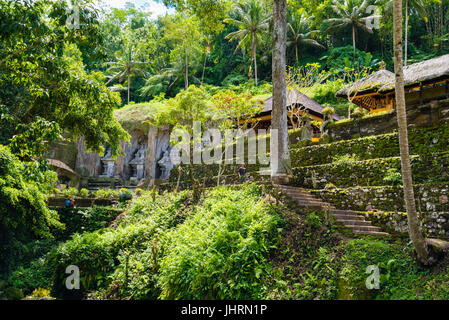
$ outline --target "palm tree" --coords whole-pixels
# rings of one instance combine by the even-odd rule
[[[137,54],[136,50],[134,50],[134,45],[128,45],[122,53],[122,56],[117,59],[117,61],[108,62],[105,64],[109,66],[107,72],[113,73],[113,74],[106,83],[107,85],[117,79],[122,83],[127,78],[128,105],[130,101],[130,94],[131,76],[137,74],[143,74],[144,72],[139,66],[145,64],[145,62],[136,61],[135,58]]]
[[[403,185],[408,221],[409,233],[417,254],[419,260],[424,264],[428,264],[428,254],[427,245],[419,227],[415,201],[410,161],[408,139],[404,82],[404,78],[402,60],[402,0],[394,0],[393,13],[394,19],[394,65],[396,78],[395,85],[395,94],[397,113],[401,162]]]
[[[423,0],[404,0],[405,4],[405,33],[404,56],[404,66],[408,65],[407,64],[408,56],[408,31],[409,19],[410,13],[414,11],[427,21],[428,19],[428,14],[424,4]],[[386,4],[386,10],[390,9],[393,4],[393,0],[389,0]],[[381,1],[376,2],[383,2],[383,0],[379,0]]]
[[[257,60],[256,56],[257,50],[257,44],[261,42],[262,35],[268,33],[270,18],[271,20],[271,15],[267,15],[261,2],[257,0],[250,0],[243,4],[239,4],[235,6],[235,10],[236,18],[228,18],[224,21],[235,26],[240,30],[238,30],[230,33],[225,37],[231,41],[238,40],[239,42],[235,51],[246,46],[250,43],[251,49],[251,66],[254,62],[255,78],[255,84],[257,87]]]
[[[289,17],[288,26],[288,32],[290,39],[287,43],[288,46],[294,45],[295,50],[296,64],[299,61],[298,48],[300,45],[304,47],[308,46],[312,47],[321,48],[325,48],[315,40],[310,37],[320,32],[319,30],[311,30],[310,26],[312,17],[308,17],[302,12],[298,15],[291,14]]]
[[[337,29],[351,27],[352,31],[352,35],[354,54],[353,52],[355,62],[356,46],[356,34],[358,29],[373,34],[373,29],[366,24],[367,20],[378,18],[376,15],[366,16],[366,11],[369,1],[365,0],[359,5],[360,1],[354,0],[332,0],[332,8],[334,12],[338,17],[325,20],[326,23],[330,23],[332,25],[326,29],[327,32]]]

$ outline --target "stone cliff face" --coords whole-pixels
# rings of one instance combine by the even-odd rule
[[[113,178],[121,180],[138,182],[143,179],[168,179],[170,171],[173,166],[170,161],[169,155],[171,150],[170,137],[170,131],[168,127],[162,128],[156,128],[152,127],[146,132],[139,130],[134,130],[129,132],[131,137],[129,142],[121,141],[121,147],[124,153],[114,159],[106,147],[104,156],[94,152],[88,153],[84,144],[84,140],[81,136],[76,142],[68,144],[57,144],[51,152],[52,158],[63,161],[69,154],[71,160],[66,164],[84,178]]]
[[[129,142],[122,141],[121,145],[124,155],[119,156],[114,160],[106,149],[104,156],[96,153],[87,153],[82,138],[78,139],[75,171],[84,177],[114,178],[122,180],[131,180],[138,181],[142,179],[167,179],[173,166],[168,156],[172,147],[170,143],[170,130],[166,128],[159,129],[155,128],[150,128],[147,133],[139,130],[130,131],[131,138]]]

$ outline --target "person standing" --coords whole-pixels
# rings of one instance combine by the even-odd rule
[[[238,171],[239,176],[240,178],[240,182],[243,183],[246,181],[246,171],[245,164],[242,164]]]

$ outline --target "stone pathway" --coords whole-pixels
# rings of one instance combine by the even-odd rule
[[[378,235],[386,236],[390,233],[382,232],[380,227],[373,226],[370,221],[366,221],[364,217],[360,215],[355,211],[347,210],[339,210],[329,203],[324,202],[314,196],[303,188],[294,187],[282,185],[274,185],[277,187],[286,195],[295,201],[299,206],[314,210],[328,210],[335,217],[336,221],[342,224],[346,227],[351,228],[353,233],[359,234]]]

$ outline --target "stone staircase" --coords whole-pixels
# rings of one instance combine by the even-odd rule
[[[286,195],[293,200],[300,206],[308,209],[317,210],[328,210],[336,220],[337,222],[342,224],[346,227],[351,228],[352,232],[356,234],[361,234],[385,236],[390,234],[381,231],[380,227],[373,226],[370,221],[366,221],[363,216],[359,215],[356,211],[346,210],[339,210],[329,203],[324,202],[315,197],[306,190],[301,188],[283,185],[274,185],[277,187]]]

